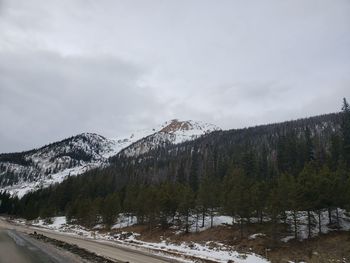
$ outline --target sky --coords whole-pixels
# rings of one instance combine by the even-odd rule
[[[350,98],[350,0],[344,0],[197,0],[127,0],[0,0],[0,152],[20,151],[38,147],[83,132],[94,132],[110,138],[120,138],[140,129],[150,128],[171,119],[197,120],[215,124],[224,129],[240,128],[339,111],[343,97]]]

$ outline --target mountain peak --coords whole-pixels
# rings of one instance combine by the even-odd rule
[[[217,126],[210,124],[201,122],[191,121],[193,120],[182,121],[178,119],[173,119],[166,122],[157,130],[152,134],[141,139],[132,144],[128,147],[124,148],[119,154],[124,155],[130,157],[134,157],[145,153],[149,151],[165,145],[172,144],[177,144],[196,139],[204,135],[217,130],[221,130]]]
[[[194,133],[196,134],[202,134],[202,135],[216,130],[220,130],[220,128],[212,124],[195,121],[190,120],[182,121],[178,119],[173,119],[165,123],[160,131],[160,132],[171,133],[177,133],[175,132],[186,133],[190,131],[196,132]]]
[[[170,121],[165,123],[166,126],[161,129],[160,132],[164,132],[171,133],[177,131],[181,131],[188,130],[192,129],[192,125],[190,121],[179,121],[178,119],[174,119]]]

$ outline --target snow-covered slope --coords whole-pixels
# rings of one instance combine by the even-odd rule
[[[192,140],[216,130],[220,130],[217,126],[210,124],[200,122],[190,121],[182,121],[175,119],[170,121],[163,124],[158,131],[142,139],[137,141],[124,149],[118,154],[123,155],[130,157],[134,157],[147,152],[155,149],[159,147],[164,147],[170,144],[177,144]]]
[[[88,133],[85,133],[66,139],[62,141],[50,144],[39,149],[21,153],[3,154],[0,155],[0,186],[3,190],[7,190],[14,194],[22,195],[29,190],[41,187],[44,187],[56,182],[60,182],[69,175],[74,175],[82,173],[93,168],[104,166],[108,163],[108,157],[114,154],[114,150],[116,142],[97,134]]]
[[[54,183],[63,181],[67,176],[81,174],[92,169],[106,166],[109,162],[108,158],[117,154],[121,154],[131,157],[145,153],[150,150],[170,144],[175,144],[194,139],[220,128],[213,125],[191,121],[186,121],[172,120],[161,125],[157,128],[142,130],[132,133],[129,137],[121,139],[108,139],[100,135],[91,133],[85,133],[57,142],[48,145],[38,149],[20,153],[0,154],[0,192],[5,190],[15,195],[22,196],[29,191],[42,187],[46,187]]]

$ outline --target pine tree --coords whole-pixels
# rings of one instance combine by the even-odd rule
[[[300,192],[299,186],[297,182],[295,177],[285,173],[278,179],[277,192],[274,198],[280,201],[272,200],[274,205],[278,207],[276,210],[283,213],[283,214],[287,211],[291,211],[292,213],[294,229],[294,235],[296,240],[298,237],[298,224],[299,226],[298,217],[298,213],[301,207]]]
[[[342,112],[342,121],[341,128],[342,134],[343,152],[343,156],[347,167],[350,167],[350,107],[346,99],[344,97],[343,101]]]
[[[342,145],[341,138],[338,134],[334,134],[331,138],[330,153],[329,167],[333,170],[333,171],[337,169],[337,167],[339,164],[340,158],[342,154],[342,149],[341,151]]]
[[[314,160],[314,148],[311,136],[311,132],[309,127],[307,127],[305,131],[305,162],[307,163]],[[304,163],[303,164],[304,166]]]
[[[91,200],[86,198],[83,198],[81,199],[76,200],[74,204],[76,213],[76,217],[78,224],[80,224],[87,227],[91,227],[96,223],[97,219],[96,207],[91,210]]]
[[[137,185],[131,184],[126,187],[125,194],[123,202],[123,209],[126,214],[127,214],[128,218],[128,225],[131,218],[132,221],[134,215],[136,215],[137,209],[137,198],[139,189]]]
[[[243,238],[243,229],[245,221],[249,223],[252,210],[252,187],[251,180],[246,176],[242,170],[237,169],[233,169],[230,175],[227,176],[224,181],[224,209],[230,216],[234,217],[239,216],[241,238]]]
[[[161,225],[163,228],[167,228],[169,224],[169,218],[171,218],[173,223],[174,223],[174,217],[175,217],[178,205],[176,196],[177,192],[176,185],[168,182],[162,184],[159,188],[158,195],[159,206],[160,212],[160,219]]]
[[[252,205],[256,213],[256,215],[259,221],[259,223],[263,223],[263,219],[264,211],[266,207],[267,203],[267,200],[269,193],[267,185],[268,184],[264,181],[255,181],[252,187]]]
[[[102,220],[105,225],[109,230],[111,227],[116,221],[120,212],[121,212],[120,198],[118,194],[119,193],[113,193],[105,197],[101,203],[101,212]]]
[[[215,209],[218,208],[220,201],[220,185],[218,181],[214,178],[212,177],[204,177],[201,182],[199,188],[197,195],[197,205],[199,206],[200,210],[202,213],[202,227],[204,227],[204,225],[205,215],[209,209],[209,213],[211,221],[210,220],[211,229],[213,226],[213,221],[215,214]]]
[[[310,164],[306,164],[302,172],[299,174],[298,181],[302,195],[301,209],[307,211],[308,221],[308,238],[312,238],[312,230],[311,232],[312,224],[312,216],[311,212],[317,207],[319,196],[319,192],[317,187],[319,182],[319,179],[316,172],[316,166],[312,163],[308,163]]]
[[[271,218],[271,234],[273,242],[276,243],[280,240],[278,240],[277,226],[279,223],[279,216],[280,214],[285,212],[283,205],[280,198],[279,188],[276,181],[270,185],[271,187],[267,200],[267,209],[268,213]]]
[[[185,228],[185,233],[189,233],[190,227],[192,225],[191,216],[191,212],[195,205],[195,197],[193,192],[190,186],[188,185],[179,185],[178,192],[178,205],[179,203],[178,211],[183,223],[183,224]]]
[[[197,153],[194,153],[191,159],[191,166],[189,176],[189,184],[194,192],[198,190],[198,180],[199,182],[198,176],[199,162]]]
[[[143,195],[143,207],[146,215],[148,219],[149,229],[150,230],[152,230],[153,226],[157,223],[159,216],[160,207],[159,206],[159,197],[157,189],[155,186],[149,186],[145,188],[142,197]]]

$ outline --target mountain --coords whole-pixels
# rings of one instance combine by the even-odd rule
[[[22,197],[26,192],[42,187],[46,187],[54,183],[62,181],[70,175],[77,175],[96,168],[113,167],[106,169],[123,181],[128,180],[132,177],[143,182],[158,182],[164,180],[189,181],[195,188],[200,178],[208,174],[215,174],[221,178],[225,175],[232,164],[242,164],[245,159],[254,158],[247,166],[253,169],[267,169],[256,167],[265,163],[271,175],[277,170],[283,170],[285,166],[290,166],[300,169],[305,161],[306,133],[308,129],[314,145],[313,158],[326,161],[327,156],[332,149],[333,137],[339,133],[341,118],[340,113],[335,113],[280,123],[256,126],[248,128],[223,131],[214,125],[192,121],[171,120],[155,128],[146,130],[140,130],[123,139],[109,139],[97,134],[85,133],[28,152],[4,154],[0,154],[0,188]],[[297,152],[291,160],[284,156],[292,156],[289,152]],[[105,169],[100,170],[103,175]]]
[[[80,174],[95,168],[101,168],[109,165],[109,158],[118,154],[130,157],[135,157],[148,151],[171,144],[175,144],[194,139],[220,128],[213,125],[199,122],[173,120],[163,124],[156,128],[136,131],[128,137],[121,139],[108,139],[100,135],[92,133],[83,133],[45,146],[34,150],[18,153],[12,153],[0,154],[0,189],[8,191],[21,197],[29,191],[50,185],[62,181],[69,176]]]
[[[93,168],[105,165],[109,156],[114,152],[115,143],[98,134],[85,133],[71,137],[61,141],[50,144],[39,149],[18,153],[0,154],[0,186],[5,189],[20,196],[32,189],[48,186],[53,183],[61,181],[68,176],[82,173]]]
[[[119,155],[122,155],[128,157],[136,157],[143,154],[156,149],[160,147],[163,148],[169,145],[175,144],[179,144],[184,142],[193,140],[210,133],[221,129],[216,126],[211,124],[201,122],[189,121],[179,121],[177,118],[168,122],[166,122],[161,126],[159,131],[143,138],[142,140],[139,140],[124,149],[120,151]]]
[[[192,122],[183,122],[174,120],[159,127],[157,131],[139,140],[134,139],[139,135],[133,134],[129,138],[121,140],[105,140],[97,135],[95,150],[100,149],[96,155],[90,154],[91,158],[100,169],[86,168],[87,172],[76,176],[71,176],[56,186],[36,191],[24,196],[24,203],[31,201],[31,206],[26,206],[25,212],[31,218],[37,217],[41,210],[38,205],[42,208],[50,206],[64,213],[70,208],[72,203],[103,198],[116,192],[125,194],[125,190],[132,191],[127,195],[133,201],[138,200],[141,211],[144,201],[148,200],[144,193],[152,194],[157,187],[171,185],[186,187],[198,194],[204,181],[209,180],[209,184],[220,182],[222,188],[226,188],[225,182],[235,186],[237,180],[244,180],[236,175],[244,176],[245,183],[265,183],[259,187],[269,186],[264,191],[269,194],[267,190],[276,187],[276,180],[283,175],[295,177],[302,175],[303,171],[309,173],[310,165],[315,168],[317,172],[322,168],[325,175],[330,174],[326,171],[336,171],[344,166],[343,137],[344,131],[343,126],[345,114],[335,113],[307,118],[240,129],[208,131],[206,127],[195,129],[197,126]],[[71,168],[67,168],[61,172],[54,174],[44,175],[40,181],[22,177],[20,183],[15,184],[4,181],[8,185],[2,188],[20,196],[29,191],[40,187],[40,182],[46,186],[53,182],[49,179],[58,177],[59,181],[68,176]],[[29,158],[20,154],[14,154],[11,161],[24,166],[30,166],[27,162]],[[76,159],[87,164],[89,160],[84,154],[75,154]],[[180,139],[173,139],[174,134],[185,135]],[[149,191],[137,191],[141,188],[150,187]],[[6,159],[7,155],[1,155],[2,163]],[[2,178],[10,178],[10,173],[5,174]],[[152,195],[151,200],[157,200],[157,195]],[[84,172],[78,168],[74,166],[74,171]],[[61,141],[53,145],[62,145]],[[224,204],[217,204],[213,207],[218,207]],[[174,196],[171,191],[167,196]],[[137,133],[144,135],[145,131]],[[148,203],[147,208],[153,206]],[[228,176],[232,181],[227,181]]]
[[[144,153],[134,156],[122,155],[123,151],[131,151],[132,145],[124,150],[119,154],[111,158],[112,168],[108,173],[113,173],[119,181],[139,182],[143,184],[156,184],[163,181],[182,182],[188,183],[196,190],[201,179],[206,176],[213,176],[222,180],[234,165],[248,171],[252,176],[273,177],[278,173],[288,172],[296,175],[311,158],[318,161],[320,165],[327,164],[331,166],[338,162],[340,157],[334,154],[341,148],[340,131],[343,116],[339,113],[333,113],[313,117],[240,129],[214,131],[195,140],[185,141],[178,144],[171,144],[164,147],[151,149]],[[154,135],[144,139],[143,143],[154,138]],[[102,175],[108,172],[100,171]]]

